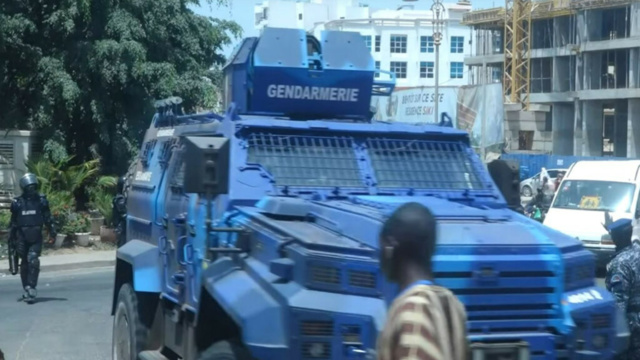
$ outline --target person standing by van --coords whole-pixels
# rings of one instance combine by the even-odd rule
[[[605,280],[606,289],[613,294],[618,307],[626,316],[630,334],[628,351],[615,358],[619,360],[640,360],[640,267],[640,244],[639,240],[632,241],[632,221],[628,219],[620,219],[613,222],[610,214],[605,212],[605,228],[609,233],[616,247],[616,255],[607,266],[607,272]]]
[[[436,221],[430,210],[418,203],[412,202],[400,206],[384,224],[379,239],[381,254],[380,265],[388,280],[399,284],[401,292],[391,305],[385,326],[378,340],[377,360],[428,360],[466,360],[470,357],[467,338],[465,308],[450,290],[433,284],[431,265],[436,246]]]

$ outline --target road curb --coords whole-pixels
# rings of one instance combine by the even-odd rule
[[[77,262],[64,264],[42,265],[40,268],[41,273],[43,272],[64,271],[69,270],[88,269],[93,268],[115,266],[115,260],[99,260],[95,261]],[[0,274],[11,275],[8,269],[0,271]]]

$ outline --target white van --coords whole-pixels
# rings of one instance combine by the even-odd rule
[[[615,254],[615,246],[603,226],[606,210],[610,213],[614,221],[623,218],[634,219],[634,237],[638,236],[638,219],[640,212],[638,196],[640,181],[640,160],[605,160],[601,161],[578,161],[570,167],[556,192],[553,202],[542,224],[581,240],[584,246],[595,254],[598,268],[604,267]]]

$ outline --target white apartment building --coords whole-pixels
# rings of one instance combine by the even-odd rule
[[[434,14],[429,10],[416,10],[411,6],[404,6],[398,9],[392,9],[373,11],[367,6],[359,5],[353,0],[314,0],[304,1],[270,0],[255,6],[256,27],[259,31],[266,27],[301,28],[318,36],[322,30],[356,31],[362,34],[375,60],[377,68],[395,73],[397,81],[397,89],[435,85],[435,48],[433,40],[433,24]],[[471,10],[471,5],[467,2],[461,2],[456,4],[444,3],[445,10],[441,17],[443,24],[443,37],[440,47],[439,82],[440,86],[459,86],[468,84],[468,72],[464,66],[464,56],[470,54],[473,30],[466,26],[460,24],[463,15]]]

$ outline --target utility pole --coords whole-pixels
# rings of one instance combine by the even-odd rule
[[[435,49],[435,104],[434,108],[435,114],[435,124],[439,124],[439,102],[440,98],[439,93],[439,77],[440,61],[439,50],[442,39],[443,23],[442,16],[445,10],[444,6],[441,0],[434,0],[431,10],[434,17],[433,22],[433,38]]]

